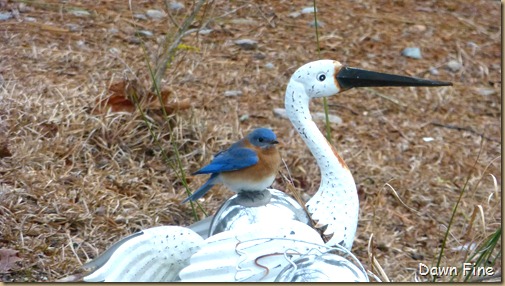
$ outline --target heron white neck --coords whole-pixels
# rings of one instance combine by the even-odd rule
[[[342,180],[342,178],[348,178],[354,183],[351,172],[335,150],[328,142],[325,137],[320,131],[315,123],[312,119],[309,108],[309,103],[310,99],[303,90],[296,82],[291,81],[288,85],[286,93],[285,106],[288,116],[302,138],[314,156],[320,168],[322,177],[321,186],[328,184],[328,180]]]
[[[321,172],[321,183],[318,191],[307,204],[308,209],[312,216],[312,218],[322,225],[329,225],[325,234],[333,234],[332,239],[327,243],[342,243],[346,248],[351,248],[357,226],[359,207],[358,196],[354,180],[350,171],[347,166],[335,150],[329,143],[312,120],[309,108],[310,97],[305,93],[304,86],[291,79],[286,89],[285,102],[286,111],[292,123],[312,153],[316,160]]]

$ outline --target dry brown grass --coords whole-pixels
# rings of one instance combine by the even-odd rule
[[[377,1],[318,1],[318,19],[326,24],[321,30],[321,55],[357,67],[452,81],[456,85],[445,88],[383,88],[352,90],[329,100],[331,113],[343,117],[343,125],[332,126],[333,142],[353,172],[360,193],[361,215],[353,252],[371,270],[367,250],[369,237],[374,236],[373,253],[392,281],[413,281],[418,263],[434,264],[452,209],[468,176],[470,184],[457,213],[442,264],[460,266],[466,253],[450,249],[472,241],[479,242],[501,225],[501,95],[500,5],[498,1]],[[145,57],[141,46],[132,42],[136,29],[150,29],[158,38],[173,27],[170,21],[141,21],[133,19],[126,1],[80,1],[70,5],[53,0],[27,3],[19,18],[2,22],[0,26],[0,146],[4,146],[0,160],[0,248],[19,250],[22,261],[8,274],[0,274],[0,281],[53,281],[73,273],[82,273],[80,266],[103,251],[120,238],[138,230],[158,225],[189,225],[193,220],[190,206],[178,204],[185,196],[181,181],[163,161],[158,148],[139,113],[95,113],[96,102],[106,97],[109,84],[129,77],[150,86]],[[319,171],[311,155],[287,120],[273,117],[272,108],[283,106],[283,92],[289,77],[299,65],[317,58],[314,30],[308,24],[311,14],[290,19],[289,14],[307,6],[309,1],[214,1],[197,23],[210,19],[211,34],[186,37],[182,43],[195,48],[180,51],[163,82],[177,100],[190,99],[194,107],[173,115],[168,123],[154,113],[150,114],[163,149],[173,158],[170,136],[178,143],[184,168],[189,173],[209,161],[213,154],[251,129],[260,126],[272,127],[284,144],[282,153],[298,188],[312,195],[319,183]],[[214,189],[202,204],[211,213],[231,194],[225,189]],[[134,12],[164,8],[162,1],[132,1]],[[421,46],[424,60],[401,58],[400,51],[406,46]],[[234,45],[233,40],[249,37],[259,41],[258,50],[245,51]],[[453,59],[463,62],[462,69],[456,72],[447,71],[444,64]],[[91,11],[90,17],[76,17],[68,11],[77,7]],[[190,176],[187,181],[194,190],[207,178]],[[0,10],[17,9],[21,3],[0,1]],[[146,47],[152,55],[156,49],[155,38],[144,38]],[[476,132],[434,126],[431,122],[469,128]],[[224,91],[238,89],[244,93],[239,97],[224,97]],[[475,88],[491,88],[497,93],[483,96]],[[473,210],[480,205],[483,210],[470,226]],[[433,66],[439,67],[440,76],[435,77],[426,72]],[[279,177],[274,187],[285,191],[285,182]],[[322,111],[322,101],[312,103],[312,111]],[[78,24],[78,31],[69,31],[68,23]],[[478,160],[482,139],[479,133],[487,137]],[[22,21],[26,16],[37,18],[36,22]],[[275,65],[273,69],[264,68],[269,61]],[[434,137],[434,141],[424,142],[422,137]],[[180,21],[184,15],[179,14],[174,17]]]

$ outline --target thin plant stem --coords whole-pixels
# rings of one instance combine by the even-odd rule
[[[163,44],[164,48],[162,53],[159,57],[155,65],[155,68],[153,80],[153,85],[151,89],[153,91],[155,90],[156,86],[160,86],[161,79],[165,74],[167,68],[172,61],[174,56],[181,41],[183,37],[191,33],[198,31],[199,29],[188,29],[190,25],[205,2],[205,0],[201,0],[196,3],[194,8],[190,15],[185,18],[184,22],[180,26],[175,36],[171,40],[168,35],[166,36]]]
[[[461,189],[458,199],[453,209],[442,243],[436,266],[437,268],[440,267],[441,262],[450,231],[450,229],[454,221],[456,213],[457,210],[467,187],[469,183],[470,178],[473,171],[475,169],[481,154],[483,150],[484,142],[484,138],[481,142],[481,145],[476,159],[468,175],[462,188]],[[436,282],[437,276],[433,276],[433,282]]]
[[[329,143],[332,144],[331,137],[331,131],[329,117],[329,111],[328,107],[327,98],[323,96],[323,105],[324,107],[325,121],[326,137]],[[316,0],[313,0],[314,17],[314,21],[316,40],[317,50],[318,54],[318,58],[321,59],[321,55],[319,39],[318,24],[317,15]]]
[[[139,109],[144,120],[148,126],[151,135],[157,144],[161,151],[164,159],[171,167],[174,172],[175,172],[177,177],[181,179],[182,183],[185,188],[187,194],[191,195],[190,189],[186,179],[185,173],[182,162],[180,158],[179,147],[174,139],[174,134],[170,124],[167,123],[170,134],[170,142],[175,155],[176,166],[173,165],[166,152],[162,147],[158,139],[155,135],[140,105],[138,109]],[[162,107],[162,111],[164,119],[168,121],[169,117],[168,114],[163,103],[163,100],[161,96],[161,92],[159,87],[155,80],[155,75],[153,70],[151,66],[147,60],[147,66],[152,80],[155,93],[158,98]],[[191,201],[192,210],[195,220],[198,220],[198,218],[195,207]],[[147,49],[145,47],[143,43],[142,46],[146,59],[148,59]],[[201,205],[197,202],[198,208],[207,216],[206,212]]]

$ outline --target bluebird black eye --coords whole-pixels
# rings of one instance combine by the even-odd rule
[[[258,139],[259,142],[263,142],[265,140],[261,137],[259,138]]]
[[[324,74],[319,74],[317,78],[318,80],[322,82],[323,81],[326,79],[326,75]]]

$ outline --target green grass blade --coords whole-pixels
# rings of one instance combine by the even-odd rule
[[[484,139],[482,139],[481,145],[476,159],[473,165],[468,174],[464,184],[461,190],[456,203],[453,208],[451,215],[442,243],[440,252],[437,260],[437,264],[436,265],[437,269],[440,267],[445,248],[451,227],[454,221],[457,210],[470,180],[471,175],[476,168],[478,161],[483,150],[484,144]],[[437,277],[435,275],[433,278],[433,282],[436,282]]]
[[[329,117],[329,113],[327,99],[326,97],[323,97],[323,102],[325,117],[325,123],[326,137],[329,143],[332,144],[331,135],[331,131]],[[316,39],[317,50],[318,54],[318,58],[321,59],[321,53],[320,49],[318,24],[317,15],[316,0],[313,0],[314,18],[315,33]]]

